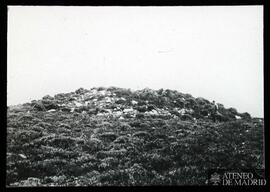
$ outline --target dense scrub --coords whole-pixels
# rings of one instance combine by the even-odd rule
[[[7,186],[83,186],[94,185],[98,186],[109,185],[127,186],[134,185],[204,185],[207,178],[207,171],[212,168],[263,168],[263,119],[252,118],[248,113],[239,114],[235,108],[226,109],[223,105],[219,104],[219,121],[213,122],[209,114],[213,104],[204,98],[194,98],[190,95],[168,90],[155,90],[146,89],[134,92],[130,90],[112,87],[108,88],[99,87],[88,90],[81,88],[72,93],[58,94],[53,97],[45,96],[40,100],[18,106],[9,106],[7,113]]]

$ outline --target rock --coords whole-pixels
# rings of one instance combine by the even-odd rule
[[[132,105],[137,105],[139,103],[137,101],[133,100],[131,101]]]
[[[74,102],[74,103],[76,107],[80,107],[84,105],[78,102]]]
[[[153,116],[158,115],[159,115],[158,111],[157,111],[153,109],[153,110],[148,113],[151,115],[155,115]]]
[[[57,110],[53,109],[51,109],[46,112],[55,112]]]
[[[181,132],[177,134],[179,135],[177,136],[183,137],[181,136],[185,136],[185,134]]]
[[[23,154],[19,154],[20,157],[24,159],[28,158]]]
[[[240,116],[236,115],[235,114],[235,118],[238,119],[242,119]]]
[[[180,115],[184,115],[186,113],[186,109],[182,109],[178,111]]]
[[[106,94],[106,90],[103,90],[99,91],[99,94],[105,96]]]
[[[40,179],[38,178],[30,177],[26,180],[24,180],[20,182],[20,185],[23,186],[28,186],[26,187],[30,186],[29,187],[33,186],[37,186],[41,185]]]
[[[127,100],[123,97],[119,98],[124,101],[125,101]]]
[[[125,113],[129,113],[134,111],[134,109],[132,108],[127,108],[129,109],[124,109],[123,112]]]

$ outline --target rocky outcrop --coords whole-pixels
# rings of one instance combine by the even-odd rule
[[[205,184],[207,176],[203,170],[214,168],[247,168],[252,169],[264,167],[263,138],[264,119],[254,118],[247,113],[239,113],[235,108],[225,108],[222,104],[218,104],[218,110],[213,114],[214,104],[206,99],[200,97],[195,99],[192,95],[172,90],[164,89],[156,90],[146,89],[135,91],[113,87],[98,87],[89,89],[80,88],[74,92],[58,94],[54,96],[45,95],[42,99],[16,106],[8,106],[7,111],[7,186],[84,186],[93,185],[97,186],[106,185],[190,185]]]

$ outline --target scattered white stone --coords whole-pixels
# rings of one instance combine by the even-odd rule
[[[106,90],[103,90],[98,92],[102,95],[106,95]]]
[[[238,119],[242,119],[240,116],[236,115],[235,114],[235,118]]]
[[[135,118],[136,116],[136,114],[131,114],[131,117]]]
[[[123,112],[126,113],[133,112],[133,108],[128,108],[130,109],[124,109]]]
[[[154,115],[159,115],[158,111],[157,111],[153,109],[153,110],[149,112],[149,114]]]
[[[134,105],[138,104],[138,102],[134,100],[131,101],[132,105]]]
[[[70,112],[74,112],[75,108],[71,108]]]
[[[113,113],[115,116],[121,116],[122,114],[122,112],[121,111],[117,111]]]
[[[76,106],[77,107],[83,106],[82,105],[82,104],[78,102],[74,102]]]
[[[98,92],[97,89],[92,89],[91,92],[92,94],[96,94]]]
[[[90,92],[86,92],[84,95],[86,98],[86,96],[90,96],[91,95]]]
[[[123,97],[119,98],[124,101],[125,101],[127,100]]]
[[[186,113],[186,109],[182,109],[178,111],[181,115],[184,115]]]
[[[20,157],[24,159],[28,158],[23,154],[19,154]]]

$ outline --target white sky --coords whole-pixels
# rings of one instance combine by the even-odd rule
[[[89,89],[94,86],[116,86],[125,88],[140,89],[147,87],[154,89],[165,88],[177,90],[184,93],[189,93],[196,97],[200,96],[223,104],[227,107],[234,107],[240,112],[248,112],[254,116],[263,117],[263,6],[252,6],[158,7],[67,7],[9,6],[8,17],[8,77],[7,81],[8,89],[8,105],[29,102],[34,99],[39,99],[47,94],[54,95],[58,93],[70,92],[82,87]]]

